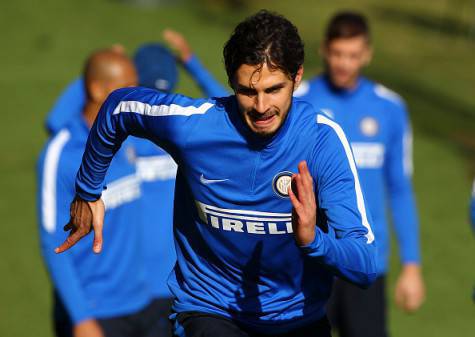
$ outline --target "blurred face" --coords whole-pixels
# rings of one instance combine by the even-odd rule
[[[322,51],[326,65],[328,74],[333,84],[337,87],[347,89],[351,89],[356,85],[359,74],[360,75],[362,68],[370,62],[372,54],[372,51],[365,36],[356,36],[358,37],[336,39],[331,41],[323,46]]]
[[[303,67],[298,72],[295,81],[289,78],[284,72],[279,69],[269,69],[265,63],[260,70],[258,66],[242,64],[236,72],[233,86],[241,114],[244,121],[251,130],[258,135],[264,137],[273,136],[284,122],[291,105],[293,90],[297,87],[301,80],[303,72]]]

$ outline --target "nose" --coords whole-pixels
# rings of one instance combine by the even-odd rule
[[[256,112],[264,114],[262,113],[264,113],[268,110],[269,106],[268,100],[265,94],[263,94],[259,93],[261,94],[256,95],[255,108]]]

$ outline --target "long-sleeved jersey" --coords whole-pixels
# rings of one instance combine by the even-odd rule
[[[41,154],[38,164],[38,210],[41,250],[53,285],[73,322],[77,323],[88,318],[106,318],[120,316],[138,311],[148,303],[152,297],[146,278],[145,264],[142,254],[140,228],[137,224],[142,214],[140,200],[141,195],[140,182],[136,176],[135,166],[131,163],[127,144],[115,157],[105,180],[107,187],[103,194],[106,209],[105,230],[109,238],[104,241],[105,252],[99,256],[91,251],[92,237],[88,237],[67,252],[55,255],[54,249],[66,239],[68,233],[63,231],[63,227],[69,220],[69,204],[75,193],[75,178],[84,151],[89,130],[83,119],[79,119],[70,123],[68,127],[58,132],[47,144]]]
[[[376,276],[374,237],[351,150],[343,131],[335,122],[323,115],[317,115],[309,104],[294,101],[283,125],[271,139],[262,139],[251,132],[241,118],[235,97],[194,100],[180,95],[168,95],[144,88],[123,88],[112,93],[104,104],[92,129],[76,182],[77,195],[86,200],[95,200],[100,197],[110,160],[128,135],[148,138],[171,154],[178,165],[175,195],[174,222],[174,235],[177,252],[177,263],[168,282],[175,299],[174,312],[195,311],[216,314],[234,319],[251,328],[269,333],[284,332],[323,317],[334,274],[360,285],[368,286]],[[298,247],[294,240],[292,224],[292,206],[287,192],[292,174],[301,160],[306,160],[314,180],[318,206],[318,223],[315,240],[306,247]]]
[[[378,271],[380,275],[387,272],[389,250],[389,232],[386,215],[388,201],[390,206],[395,230],[399,244],[401,263],[420,263],[418,221],[411,180],[412,172],[412,136],[405,105],[399,96],[383,86],[361,77],[356,88],[352,90],[343,90],[334,88],[326,76],[322,75],[302,84],[294,95],[312,104],[315,108],[333,117],[342,127],[351,143],[361,182],[374,222],[374,231],[377,238],[378,256]]]

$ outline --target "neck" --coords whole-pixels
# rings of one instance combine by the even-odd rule
[[[101,106],[98,102],[88,101],[85,105],[83,112],[83,117],[85,120],[89,128],[91,128]]]
[[[359,75],[346,83],[342,84],[338,84],[333,81],[332,78],[329,73],[326,73],[327,80],[328,80],[332,87],[333,87],[338,90],[349,91],[351,91],[358,87],[360,77]]]

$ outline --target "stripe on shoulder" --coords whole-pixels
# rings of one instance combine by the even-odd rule
[[[398,104],[402,104],[404,101],[402,97],[398,94],[390,89],[381,84],[376,84],[374,88],[374,91],[376,95],[382,98],[393,102]]]
[[[208,102],[204,103],[197,107],[193,106],[181,106],[177,104],[172,104],[150,105],[150,104],[138,101],[121,101],[114,110],[113,115],[118,114],[122,112],[130,112],[139,114],[147,116],[170,116],[174,115],[187,116],[198,114],[205,114],[214,104]]]
[[[343,130],[340,125],[335,122],[327,117],[323,115],[319,114],[317,117],[317,123],[322,124],[329,126],[334,130],[343,146],[354,179],[357,207],[360,214],[362,220],[362,224],[367,230],[367,234],[365,235],[367,239],[367,244],[373,243],[374,239],[374,235],[368,220],[367,217],[366,208],[359,178],[357,172],[356,166],[351,149],[350,145]]]
[[[63,148],[70,138],[70,132],[64,128],[63,130],[59,131],[49,144],[46,151],[44,165],[42,187],[42,221],[44,229],[50,233],[54,233],[56,226],[56,183],[58,164]]]

